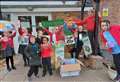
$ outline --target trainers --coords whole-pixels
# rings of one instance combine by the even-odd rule
[[[120,81],[120,75],[117,75],[115,79],[113,80],[117,81]]]
[[[39,67],[42,68],[42,65],[40,63]]]
[[[7,69],[10,73],[11,69],[11,68],[7,68]]]
[[[51,72],[50,75],[51,76],[54,74]]]
[[[16,70],[16,67],[12,67],[13,70]]]
[[[24,64],[24,67],[27,67],[28,65],[29,64]]]
[[[120,82],[120,78],[119,80],[115,81],[116,82]]]
[[[39,78],[39,75],[35,75],[36,78]]]
[[[43,72],[42,77],[45,77],[46,74],[44,73]]]
[[[33,80],[32,79],[31,77],[28,77],[28,80],[29,82]]]

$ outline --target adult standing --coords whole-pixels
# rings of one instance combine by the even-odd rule
[[[95,52],[95,10],[94,9],[89,11],[88,12],[88,16],[82,21],[82,25],[84,25],[84,26],[88,32],[88,34],[90,41],[92,49],[92,54],[90,55],[97,55]],[[99,17],[100,19],[100,15],[99,13]]]

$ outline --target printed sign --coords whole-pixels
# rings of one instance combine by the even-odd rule
[[[68,35],[70,36],[65,36],[65,45],[75,44],[75,41],[73,35]]]
[[[12,30],[13,28],[13,27],[11,23],[12,22],[1,20],[0,21],[0,31]]]
[[[89,56],[92,52],[91,44],[88,36],[86,36],[82,38],[83,44],[83,49],[86,56]]]
[[[28,22],[21,22],[21,27],[30,28],[30,23]]]
[[[108,12],[108,8],[103,8],[103,11],[102,16],[106,17],[106,15],[107,17],[109,13]]]
[[[12,24],[8,23],[4,26],[9,30],[14,28],[13,27]]]
[[[0,23],[0,31],[3,31],[4,25],[3,23]]]

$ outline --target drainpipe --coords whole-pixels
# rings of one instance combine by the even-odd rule
[[[94,32],[95,42],[96,40],[95,45],[95,50],[96,48],[95,53],[97,55],[101,55],[100,51],[99,40],[98,36],[99,30],[99,18],[98,14],[100,6],[100,0],[94,0],[96,4],[95,13],[95,28]]]
[[[81,13],[81,20],[85,19],[84,18],[84,10],[86,2],[86,0],[82,0]],[[79,47],[78,43],[79,45],[79,32],[78,30],[77,40],[76,44],[77,42],[76,49],[76,53],[74,54],[78,55],[79,53],[78,45]]]

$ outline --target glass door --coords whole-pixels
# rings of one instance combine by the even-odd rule
[[[48,21],[48,16],[35,16],[36,26],[37,29],[40,27],[39,24],[41,21]]]
[[[18,20],[20,20],[21,27],[28,29],[28,32],[31,33],[32,31],[32,21],[31,16],[18,16]]]

